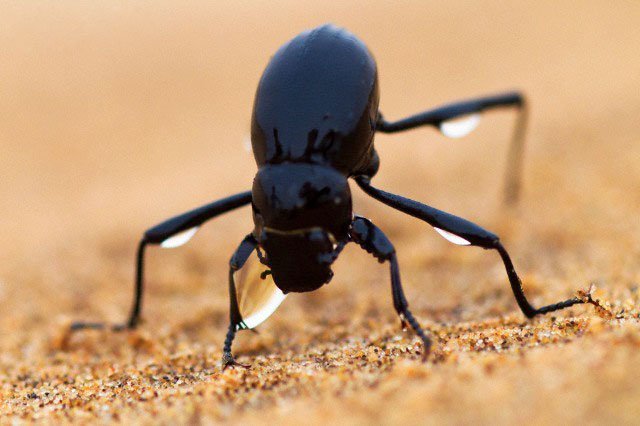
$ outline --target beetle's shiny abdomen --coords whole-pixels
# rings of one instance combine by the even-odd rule
[[[331,25],[326,25],[301,34],[280,48],[272,58],[262,76],[256,93],[252,121],[252,146],[258,166],[288,161],[328,164],[346,175],[350,175],[366,165],[372,153],[372,142],[378,105],[377,75],[375,61],[363,42],[347,31]]]

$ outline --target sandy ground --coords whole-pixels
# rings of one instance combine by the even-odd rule
[[[0,5],[0,304],[0,423],[41,421],[78,422],[190,423],[207,422],[346,424],[505,423],[637,424],[640,413],[640,228],[638,220],[640,201],[640,2],[619,0],[568,2],[341,2],[332,6],[292,2],[132,2],[128,3],[4,2]],[[144,325],[132,333],[85,332],[64,341],[66,327],[74,319],[121,321],[129,310],[135,246],[143,230],[164,218],[249,187],[256,168],[245,147],[253,93],[262,68],[276,48],[299,31],[330,20],[348,28],[366,41],[379,63],[382,111],[392,120],[452,100],[517,88],[527,92],[531,106],[523,197],[517,209],[503,209],[500,200],[506,150],[514,116],[508,110],[485,114],[479,129],[465,139],[450,141],[429,129],[376,138],[383,164],[375,184],[468,218],[500,234],[524,280],[525,292],[538,305],[566,298],[594,283],[605,312],[586,305],[529,322],[519,313],[497,254],[448,244],[427,226],[368,199],[354,186],[356,211],[373,219],[396,243],[408,298],[414,313],[434,338],[436,349],[427,363],[421,363],[417,337],[401,330],[392,308],[387,269],[355,247],[348,247],[337,263],[333,283],[315,293],[291,296],[257,334],[240,333],[235,348],[239,361],[253,363],[253,368],[221,371],[219,362],[228,313],[226,265],[233,248],[252,227],[247,207],[208,224],[184,249],[149,250]]]

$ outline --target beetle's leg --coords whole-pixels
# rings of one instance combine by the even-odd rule
[[[171,248],[179,246],[187,242],[193,235],[202,223],[219,215],[245,205],[251,202],[251,191],[247,191],[214,202],[169,219],[151,228],[145,232],[138,246],[135,279],[134,298],[130,314],[126,323],[110,327],[115,331],[134,328],[139,324],[143,292],[144,256],[146,246],[150,244],[155,245],[160,245],[166,248]],[[77,322],[71,325],[71,330],[77,330],[90,328],[95,329],[105,328],[105,323]]]
[[[522,158],[524,150],[524,138],[527,122],[527,110],[524,96],[518,92],[510,92],[502,94],[467,100],[446,105],[430,110],[393,122],[388,122],[380,115],[377,123],[376,130],[385,133],[391,133],[406,130],[425,125],[437,126],[446,134],[446,127],[442,127],[449,121],[461,117],[481,112],[485,110],[503,107],[510,107],[517,108],[519,112],[507,158],[507,165],[505,195],[505,202],[514,203],[519,198],[522,170]],[[472,130],[475,125],[471,124],[467,131]]]
[[[470,245],[498,251],[504,264],[515,298],[522,312],[529,318],[539,314],[543,314],[583,303],[583,300],[575,297],[570,299],[536,309],[528,301],[523,291],[521,281],[516,272],[508,253],[499,240],[498,236],[469,221],[410,199],[383,191],[371,186],[366,178],[361,177],[356,179],[359,186],[368,194],[374,198],[398,210],[429,223],[446,239],[458,245]]]
[[[423,359],[426,359],[429,353],[431,345],[431,341],[426,335],[419,324],[410,311],[402,288],[399,267],[396,254],[394,247],[383,232],[370,221],[364,217],[356,216],[351,225],[349,238],[375,257],[381,262],[388,261],[390,264],[391,282],[394,307],[401,319],[402,323],[408,322],[423,342]]]
[[[257,248],[257,242],[253,235],[249,233],[240,244],[230,259],[229,280],[230,316],[230,322],[227,334],[224,342],[222,362],[224,369],[230,366],[236,366],[249,367],[248,365],[240,364],[236,362],[232,354],[231,349],[232,343],[238,330],[248,328],[243,322],[238,305],[237,295],[234,277],[234,273],[243,267],[251,254]]]

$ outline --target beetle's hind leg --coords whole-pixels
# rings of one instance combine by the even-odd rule
[[[472,131],[478,123],[477,118],[471,116],[486,110],[498,108],[514,108],[519,111],[507,157],[507,166],[504,199],[506,204],[513,204],[518,200],[520,192],[522,169],[522,159],[524,151],[524,138],[527,124],[528,112],[525,97],[519,92],[508,92],[501,94],[476,98],[444,105],[394,122],[387,121],[380,115],[376,124],[376,130],[385,133],[392,133],[412,129],[416,127],[427,125],[438,127],[443,134],[452,137],[461,137]],[[467,116],[469,119],[462,123],[454,123],[453,120]]]
[[[430,352],[431,340],[425,333],[409,309],[408,303],[405,296],[401,283],[400,274],[395,248],[383,232],[370,221],[364,217],[356,216],[350,228],[350,238],[365,250],[370,253],[381,262],[388,261],[390,266],[392,293],[394,307],[401,319],[402,324],[408,323],[420,338],[423,343],[423,360],[425,360]]]
[[[230,366],[234,366],[249,367],[249,365],[241,364],[236,362],[232,354],[232,344],[238,330],[248,328],[244,323],[239,309],[236,289],[234,277],[234,273],[242,268],[245,264],[250,256],[257,247],[257,242],[253,235],[249,233],[240,244],[232,256],[229,263],[229,287],[230,309],[230,323],[224,343],[222,360],[223,370]]]

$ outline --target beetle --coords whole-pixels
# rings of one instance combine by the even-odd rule
[[[524,130],[526,123],[526,101],[520,92],[511,92],[452,103],[397,121],[387,121],[379,111],[379,92],[376,62],[364,43],[348,31],[329,24],[302,33],[283,45],[270,60],[260,80],[255,97],[251,122],[251,144],[258,170],[251,190],[236,194],[169,219],[146,231],[138,245],[133,306],[127,323],[114,329],[132,329],[139,325],[143,292],[144,255],[147,245],[175,247],[187,242],[204,222],[243,206],[251,204],[254,228],[242,241],[230,259],[229,273],[230,320],[223,349],[222,366],[238,365],[232,354],[232,343],[238,330],[252,329],[272,314],[287,294],[313,291],[328,283],[333,277],[331,266],[347,243],[353,242],[382,262],[390,264],[393,305],[404,326],[409,325],[423,342],[423,359],[429,354],[431,341],[411,312],[402,287],[396,250],[388,238],[371,220],[353,213],[350,178],[368,195],[389,206],[425,222],[452,243],[497,251],[503,263],[518,306],[527,318],[584,303],[583,299],[573,298],[535,309],[526,298],[510,256],[497,235],[469,221],[405,197],[375,188],[371,183],[379,168],[380,161],[374,145],[374,134],[399,132],[422,126],[434,126],[447,136],[460,138],[474,129],[480,112],[497,108],[513,108],[519,112],[508,160],[506,200],[512,203],[518,198]],[[252,253],[262,273],[243,278],[242,290],[236,282]],[[72,325],[72,329],[101,328],[102,324],[85,322]]]

